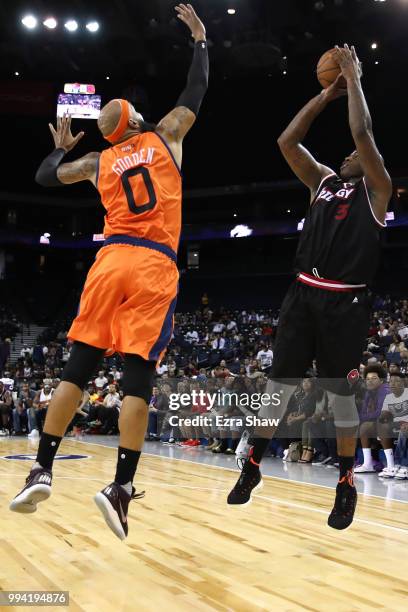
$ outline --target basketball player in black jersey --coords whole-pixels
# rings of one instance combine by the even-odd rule
[[[374,140],[371,119],[361,84],[361,68],[354,47],[336,48],[335,55],[342,72],[337,81],[310,101],[293,120],[278,141],[282,153],[295,174],[311,191],[311,202],[300,239],[295,264],[296,277],[282,305],[274,353],[270,384],[281,393],[280,417],[284,414],[296,384],[316,358],[321,383],[329,393],[336,420],[340,474],[334,506],[327,523],[335,529],[346,529],[353,520],[357,497],[353,479],[353,470],[358,419],[350,383],[356,380],[369,325],[369,308],[366,289],[375,272],[379,256],[381,228],[385,226],[386,211],[392,192],[391,181]],[[348,95],[349,122],[356,149],[342,164],[339,176],[330,168],[316,161],[301,143],[315,119],[331,101],[343,95]],[[252,447],[240,477],[228,498],[228,504],[249,504],[252,491],[263,485],[259,465],[274,430],[259,427],[251,441]]]

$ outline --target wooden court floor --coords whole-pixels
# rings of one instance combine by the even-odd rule
[[[348,612],[367,610],[407,611],[408,607],[408,504],[360,495],[357,520],[347,532],[335,532],[326,526],[326,518],[332,504],[333,490],[266,477],[264,488],[248,508],[230,509],[225,502],[226,494],[236,479],[236,472],[197,464],[145,455],[141,461],[137,485],[146,491],[146,498],[131,503],[128,541],[121,543],[107,528],[92,499],[93,495],[113,478],[116,449],[64,440],[59,453],[80,453],[90,455],[89,459],[57,462],[54,472],[53,496],[32,515],[18,515],[8,511],[8,502],[21,486],[31,462],[0,460],[1,529],[0,534],[0,590],[69,590],[71,610],[98,611],[254,611],[258,610]],[[0,455],[36,452],[27,440],[3,439],[0,443]]]

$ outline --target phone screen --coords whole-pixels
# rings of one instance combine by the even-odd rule
[[[72,118],[95,119],[99,117],[101,106],[101,95],[72,94],[62,93],[58,95],[57,117],[62,117],[68,113]]]

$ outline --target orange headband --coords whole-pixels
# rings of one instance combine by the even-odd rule
[[[118,140],[119,140],[125,131],[128,125],[130,114],[130,107],[129,102],[125,100],[119,99],[121,107],[121,114],[119,122],[117,126],[114,131],[110,134],[105,136],[105,139],[109,141],[112,145]]]

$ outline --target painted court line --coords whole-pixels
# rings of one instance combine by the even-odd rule
[[[255,494],[252,498],[262,500],[271,503],[285,506],[309,512],[313,512],[327,516],[330,513],[322,509],[296,503],[286,500]],[[158,487],[184,489],[202,491],[210,491],[220,493],[226,493],[227,489],[220,489],[212,487],[206,487],[190,485],[185,485],[178,483],[161,483],[142,480],[138,480],[138,484]],[[397,527],[374,521],[363,519],[356,517],[353,522],[364,524],[372,527],[389,530],[408,535],[408,529]],[[146,453],[152,456],[164,459],[171,459],[205,466],[206,467],[213,467],[227,471],[237,471],[230,468],[226,468],[222,466],[213,466],[183,459],[167,457],[150,453]],[[56,476],[55,479],[99,481],[104,482],[104,478],[73,476]],[[109,448],[116,450],[115,448],[107,445],[76,440],[76,442]],[[299,481],[294,481],[281,478],[278,479],[287,482],[296,482],[300,484],[306,484]],[[17,474],[2,474],[2,476],[9,476],[14,478]],[[232,511],[236,510],[240,511],[240,508],[233,509],[229,508]],[[268,476],[273,480],[275,477]],[[333,487],[323,487],[331,489]]]
[[[231,468],[203,463],[187,459],[160,455],[147,451],[143,451],[144,455],[152,456],[160,459],[167,460],[179,461],[221,470],[237,473],[239,468]],[[334,486],[325,485],[317,483],[313,483],[292,479],[288,479],[277,476],[263,475],[264,479],[278,480],[287,483],[293,483],[326,489],[335,490]],[[372,494],[360,493],[359,494],[365,497],[370,497],[386,501],[390,501],[398,503],[408,504],[408,500],[403,500]],[[65,441],[76,442],[109,448],[116,450],[116,448],[108,445],[78,440],[67,440]]]

